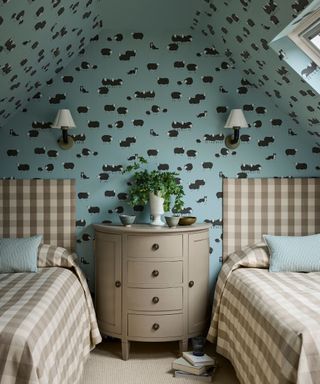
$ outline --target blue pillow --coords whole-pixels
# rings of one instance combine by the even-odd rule
[[[21,272],[37,272],[37,264],[38,248],[42,239],[42,235],[32,236],[34,237],[24,238],[0,238],[0,273]]]
[[[270,253],[270,261],[269,272],[311,272],[320,271],[320,234],[314,234],[316,235],[304,236],[281,236],[265,235],[263,236],[268,246]]]

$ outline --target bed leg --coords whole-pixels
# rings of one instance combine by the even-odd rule
[[[127,360],[129,359],[129,355],[130,343],[131,342],[127,341],[122,340],[122,358],[123,360]]]

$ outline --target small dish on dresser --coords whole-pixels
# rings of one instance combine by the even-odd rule
[[[180,218],[180,216],[165,216],[165,220],[168,226],[168,227],[172,228],[176,228],[177,224],[178,225]]]
[[[119,216],[120,220],[123,225],[128,227],[132,225],[134,222],[136,217],[137,216],[133,215],[120,214]]]
[[[191,225],[195,223],[197,219],[195,216],[185,216],[180,218],[179,223],[180,226],[184,226]]]

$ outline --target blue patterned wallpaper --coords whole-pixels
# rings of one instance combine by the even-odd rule
[[[148,159],[148,167],[180,172],[180,177],[186,193],[184,213],[196,215],[199,221],[211,222],[210,239],[211,245],[210,270],[212,284],[221,266],[222,177],[256,177],[319,176],[320,167],[319,96],[267,44],[308,5],[309,1],[291,0],[276,3],[272,0],[228,0],[222,1],[202,0],[195,15],[190,15],[191,29],[168,32],[157,30],[138,28],[131,32],[102,29],[107,5],[96,0],[79,1],[63,0],[24,0],[20,2],[0,1],[0,130],[0,177],[31,178],[75,178],[77,182],[77,231],[78,253],[92,290],[94,286],[94,269],[92,245],[93,236],[92,223],[103,222],[119,223],[118,214],[122,212],[131,213],[133,209],[126,203],[129,175],[121,175],[121,169],[140,154]],[[59,108],[70,108],[77,127],[72,131],[76,144],[68,151],[61,150],[56,142],[61,132],[49,128]],[[233,152],[224,147],[224,136],[230,132],[223,127],[231,108],[242,108],[251,127],[241,131],[241,145]],[[137,213],[138,222],[147,222],[149,213],[147,208]]]
[[[0,0],[0,128],[18,111],[23,110],[29,101],[40,96],[40,91],[43,86],[51,83],[51,79],[63,69],[97,35],[102,26],[102,22],[97,7],[97,0],[76,1],[68,0],[22,0],[16,1]]]
[[[92,222],[119,222],[118,213],[132,211],[126,202],[128,175],[121,175],[121,168],[130,163],[137,154],[148,158],[148,168],[167,169],[180,172],[181,182],[185,189],[185,212],[197,216],[199,221],[211,222],[210,238],[211,244],[211,280],[212,284],[220,267],[222,214],[221,209],[221,186],[223,177],[319,176],[319,153],[313,147],[313,140],[284,113],[274,106],[274,99],[268,97],[251,83],[222,52],[218,54],[210,43],[196,32],[151,34],[140,32],[126,33],[103,30],[86,49],[85,53],[80,55],[50,81],[29,104],[27,110],[16,115],[1,130],[0,156],[1,162],[0,177],[77,178],[77,225],[78,253],[83,262],[82,266],[93,288]],[[59,130],[49,128],[58,108],[70,108],[77,126],[72,132],[76,142],[72,149],[63,152],[55,142],[60,135]],[[241,146],[234,152],[224,147],[224,135],[230,131],[223,128],[230,109],[242,107],[251,128],[241,130]],[[138,213],[138,221],[147,221],[147,211]]]
[[[297,65],[299,75],[284,60],[285,56],[291,56],[288,47],[279,48],[277,54],[268,44],[279,34],[312,2],[308,0],[287,0],[283,1],[265,0],[228,0],[222,1],[202,0],[193,20],[191,28],[201,34],[219,53],[227,55],[229,63],[234,63],[253,86],[259,89],[272,101],[275,106],[285,112],[293,120],[293,129],[309,135],[313,138],[316,152],[318,150],[320,133],[320,103],[319,94],[307,83],[316,84],[319,78],[320,69],[309,61],[304,59],[304,66],[301,61]]]
[[[320,8],[320,0],[313,0],[311,4],[304,9],[297,17],[292,20],[290,24],[285,27],[271,42],[270,45],[277,53],[281,55],[282,60],[289,64],[303,79],[307,83],[319,94],[320,92],[320,73],[319,68],[315,62],[299,47],[288,36],[290,33],[294,32],[296,28],[300,27],[302,23],[318,9]]]

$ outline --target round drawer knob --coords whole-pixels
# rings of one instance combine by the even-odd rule
[[[191,280],[189,283],[189,287],[192,288],[194,285],[194,281]]]
[[[159,244],[156,243],[152,245],[152,250],[155,251],[159,249]]]
[[[152,329],[156,331],[157,330],[161,327],[160,326],[158,323],[154,323],[152,327]]]
[[[159,297],[153,297],[152,301],[155,305],[156,304],[159,302]]]
[[[117,288],[121,287],[121,282],[120,281],[116,281],[115,284],[115,285]]]
[[[159,271],[157,270],[153,270],[152,272],[152,276],[155,277],[159,276]]]

